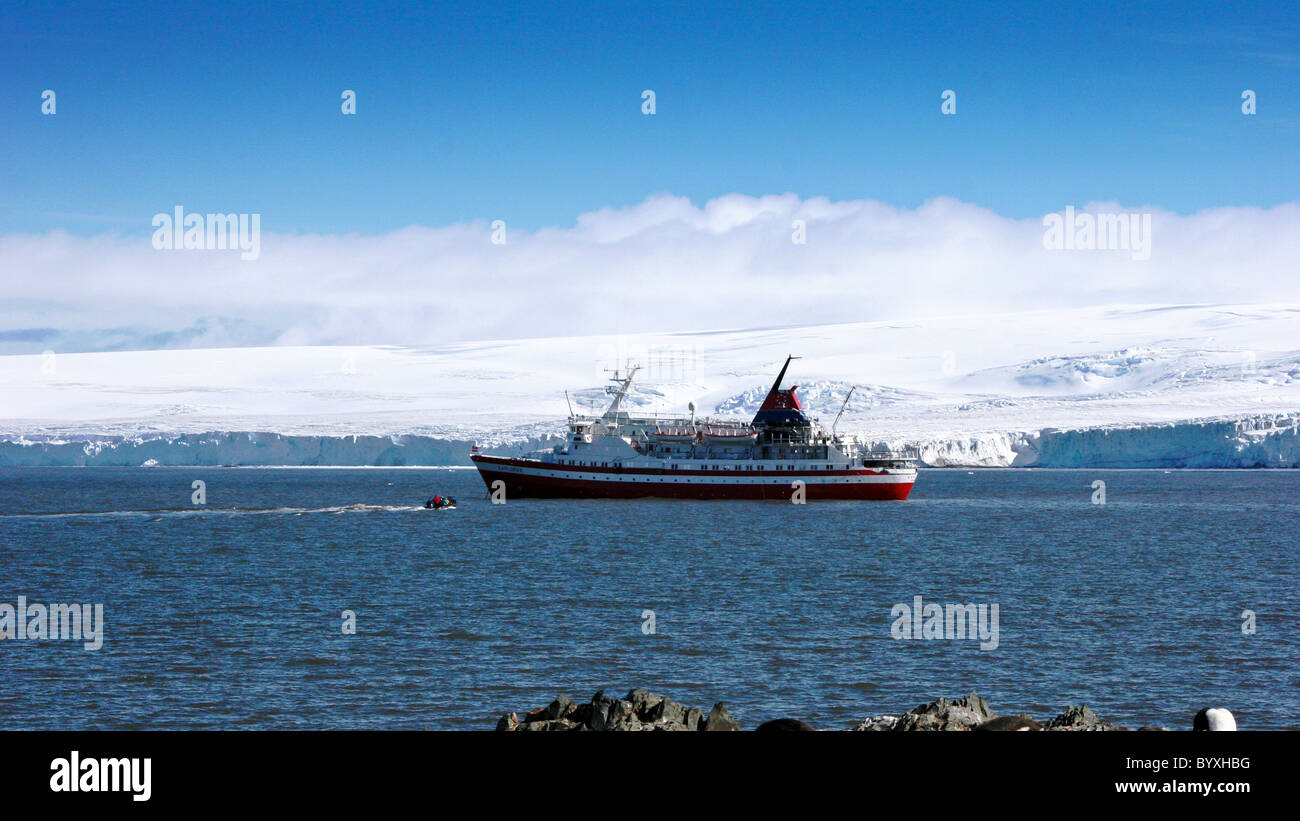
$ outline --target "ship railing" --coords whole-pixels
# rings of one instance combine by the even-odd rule
[[[920,455],[918,450],[909,448],[900,450],[871,450],[861,451],[857,456],[867,462],[913,461],[919,461]]]
[[[574,414],[569,417],[570,421],[588,423],[592,422],[609,421],[619,424],[635,424],[671,421],[679,421],[688,425],[693,421],[696,426],[710,425],[714,426],[741,427],[747,427],[751,424],[748,420],[739,418],[720,418],[704,416],[693,417],[679,413],[667,414],[647,414],[633,416],[621,411],[611,420],[605,420],[603,416],[597,415]]]
[[[603,424],[625,432],[632,432],[641,430],[652,431],[657,428],[662,430],[673,429],[693,429],[702,433],[710,428],[723,432],[740,431],[744,432],[752,429],[748,421],[734,420],[723,420],[705,417],[697,417],[693,420],[689,417],[662,415],[652,415],[604,421]],[[603,423],[598,419],[575,419],[571,418],[569,424]]]

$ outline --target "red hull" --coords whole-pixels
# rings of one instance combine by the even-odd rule
[[[481,478],[490,491],[494,482],[504,481],[506,499],[537,498],[583,498],[596,499],[669,498],[679,499],[720,500],[737,499],[791,501],[792,489],[789,483],[738,483],[676,482],[672,480],[635,482],[572,478],[554,475],[533,475],[495,470],[480,458],[475,458]],[[877,482],[832,482],[822,483],[810,481],[805,485],[805,497],[808,501],[829,500],[862,500],[901,501],[907,498],[914,483],[909,481]],[[792,481],[803,477],[793,473],[787,477]]]

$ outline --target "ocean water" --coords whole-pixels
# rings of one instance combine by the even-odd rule
[[[74,641],[0,640],[0,729],[342,728],[491,729],[500,713],[543,705],[561,691],[579,699],[641,686],[703,708],[724,700],[744,726],[788,715],[828,729],[976,690],[1000,713],[1029,712],[1042,721],[1079,702],[1120,724],[1187,728],[1203,706],[1230,707],[1243,729],[1300,729],[1300,471],[924,471],[906,503],[516,501],[494,507],[473,470],[162,468],[0,469],[0,601],[103,603],[103,648],[90,652]],[[998,604],[999,645],[987,651],[971,640],[898,640],[891,637],[891,609],[920,595],[933,604]],[[436,491],[459,498],[457,511],[425,511],[418,506]],[[192,505],[192,481],[206,482],[206,505]],[[341,631],[345,609],[356,613],[356,635]],[[1256,612],[1256,633],[1244,635],[1242,611]],[[1092,504],[1096,479],[1106,482],[1106,505]],[[655,633],[643,632],[644,610],[653,610]]]

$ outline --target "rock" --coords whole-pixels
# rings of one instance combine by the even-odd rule
[[[702,729],[706,731],[740,731],[740,724],[733,719],[724,703],[718,701],[710,711]]]
[[[611,710],[609,719],[611,728],[616,728],[626,723],[631,720],[636,720],[635,710],[631,701],[625,700],[618,700],[613,706]]]
[[[967,696],[954,702],[954,706],[962,707],[971,711],[985,720],[997,717],[997,714],[991,710],[986,700],[972,692]]]
[[[1085,704],[1077,707],[1068,705],[1064,712],[1048,722],[1045,729],[1052,731],[1111,731],[1128,729],[1103,720]]]
[[[706,729],[712,716],[714,730],[739,730],[739,725],[720,702],[708,716],[699,708],[689,708],[640,688],[630,690],[626,698],[621,699],[608,695],[602,690],[594,694],[588,703],[576,704],[565,695],[560,695],[546,707],[531,710],[521,718],[514,713],[504,715],[497,721],[497,729],[504,731],[559,731],[582,730],[609,731],[690,731]]]
[[[1020,714],[1015,716],[1005,716],[990,719],[975,727],[975,731],[1034,731],[1042,729],[1042,725],[1027,714]]]
[[[900,716],[888,715],[878,715],[880,716],[869,717],[857,725],[851,728],[851,731],[889,731],[894,729],[900,719]]]
[[[496,723],[497,731],[657,731],[670,732],[693,731],[734,731],[742,729],[723,702],[717,702],[706,715],[700,708],[689,707],[641,688],[634,688],[622,699],[597,691],[588,703],[576,704],[568,696],[561,694],[548,705],[520,714],[513,712],[502,715]],[[1070,706],[1044,726],[1027,714],[1001,717],[991,710],[986,700],[972,693],[957,700],[940,699],[914,708],[901,715],[878,715],[867,718],[849,729],[853,731],[1009,731],[1032,730],[1071,731],[1108,731],[1129,729],[1104,720],[1086,705]],[[756,729],[760,731],[815,731],[815,727],[795,718],[779,718],[761,723]],[[1233,719],[1226,710],[1206,709],[1197,718],[1196,725],[1225,725]],[[1145,731],[1164,731],[1168,728],[1142,727]]]
[[[676,722],[661,722],[663,723],[644,724],[640,727],[644,730],[667,732],[678,732],[691,730],[687,725]]]
[[[626,697],[626,700],[632,703],[634,711],[639,719],[643,720],[647,720],[649,711],[664,699],[661,697],[641,688],[637,688],[630,691]]]
[[[804,722],[796,719],[788,718],[782,718],[765,722],[759,725],[754,729],[758,732],[807,731],[815,731],[815,728]]]
[[[577,709],[575,704],[567,695],[559,695],[545,710],[543,714],[545,719],[550,720],[568,718]]]
[[[503,715],[496,725],[496,731],[514,731],[518,729],[520,722],[514,712]]]
[[[699,708],[692,707],[686,711],[684,721],[684,729],[692,731],[698,730],[705,717],[703,711]]]
[[[600,731],[612,728],[613,724],[613,713],[618,700],[604,695],[602,691],[598,691],[592,698],[590,705],[590,714],[585,726],[592,730]]]
[[[965,697],[951,702],[943,697],[936,701],[916,707],[903,715],[892,729],[896,731],[968,731],[990,719],[996,717],[984,699],[973,693]]]
[[[583,728],[574,722],[563,719],[558,719],[544,722],[547,731],[575,731]]]
[[[668,722],[679,723],[684,723],[686,711],[684,707],[668,698],[664,698],[648,709],[646,720],[652,723]]]
[[[569,731],[581,729],[581,726],[574,722],[563,719],[555,720],[541,720],[523,723],[518,726],[518,731],[535,732]]]
[[[613,725],[610,729],[613,731],[643,731],[652,729],[652,727],[641,722],[633,715],[626,721]]]

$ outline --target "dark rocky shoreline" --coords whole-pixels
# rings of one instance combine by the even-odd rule
[[[501,717],[495,728],[499,731],[735,731],[744,729],[731,715],[725,703],[719,702],[706,712],[701,708],[687,706],[637,687],[622,698],[606,695],[603,690],[596,693],[589,702],[579,704],[562,694],[545,707],[538,707],[524,714],[508,713]],[[1043,723],[1026,714],[999,716],[990,708],[986,700],[973,693],[955,700],[941,698],[897,715],[876,715],[844,730],[855,731],[1121,731],[1130,729],[1106,721],[1085,705],[1066,707],[1062,713]],[[753,728],[759,731],[809,731],[818,729],[798,719],[777,717]],[[1166,728],[1142,727],[1141,730],[1158,730]]]
[[[549,705],[531,710],[521,718],[514,713],[508,713],[499,720],[496,729],[500,731],[557,731],[580,730],[612,731],[735,731],[742,728],[731,716],[725,704],[720,702],[706,713],[700,708],[684,706],[670,699],[637,688],[630,691],[625,698],[619,699],[598,691],[588,703],[577,705],[567,696],[561,695]]]

